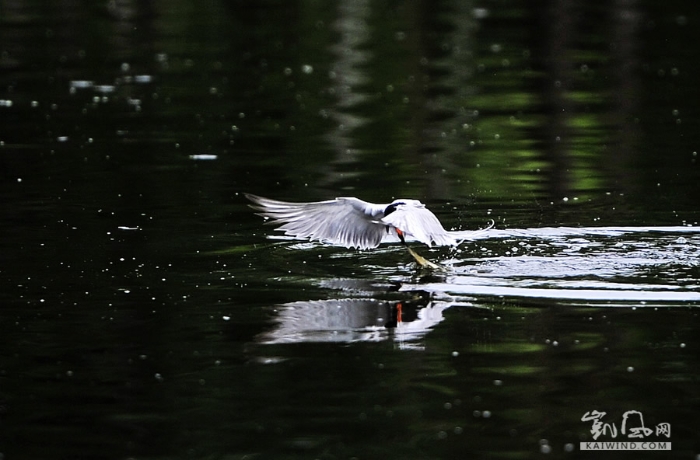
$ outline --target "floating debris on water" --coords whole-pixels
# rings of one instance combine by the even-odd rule
[[[92,88],[94,86],[94,82],[90,80],[74,80],[69,83],[71,88],[75,88],[82,89]]]
[[[212,154],[191,154],[193,155],[189,155],[189,159],[194,160],[210,161],[218,159],[218,155]]]
[[[153,81],[153,77],[150,75],[138,75],[134,76],[134,81],[137,83],[149,83]]]
[[[115,91],[116,87],[113,85],[97,85],[93,87],[96,92],[107,94],[105,93],[111,93]]]

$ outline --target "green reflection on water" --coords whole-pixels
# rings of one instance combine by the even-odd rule
[[[478,344],[474,345],[474,351],[492,353],[523,353],[540,352],[545,348],[544,345],[524,342],[522,343],[510,343],[488,344]]]

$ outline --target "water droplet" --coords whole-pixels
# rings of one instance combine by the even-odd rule
[[[210,161],[218,159],[218,155],[212,154],[192,154],[194,155],[189,155],[189,159],[195,160]]]
[[[475,19],[481,19],[485,18],[489,16],[489,10],[486,8],[475,8],[471,11]]]
[[[94,86],[94,82],[89,80],[74,80],[69,82],[69,84],[71,88],[78,88],[80,89],[91,88]]]
[[[94,86],[94,88],[95,93],[96,92],[105,94],[114,92],[116,88],[112,85],[98,85]]]

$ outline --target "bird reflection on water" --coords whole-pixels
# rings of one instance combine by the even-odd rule
[[[416,343],[444,319],[443,312],[457,303],[452,299],[436,299],[434,295],[427,292],[413,292],[410,297],[405,296],[400,300],[379,300],[371,297],[355,298],[343,298],[289,302],[274,307],[275,315],[273,328],[257,336],[257,343],[274,344],[308,342],[357,342],[362,341],[375,342],[390,340],[402,343]],[[364,294],[373,294],[377,297],[385,297],[388,292],[395,291],[401,287],[392,285],[386,290],[374,285],[365,287]],[[374,289],[373,293],[368,289]]]

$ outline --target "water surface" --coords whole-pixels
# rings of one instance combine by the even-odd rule
[[[698,457],[698,307],[700,303],[698,124],[698,7],[681,2],[624,1],[598,5],[577,1],[522,3],[442,1],[431,3],[341,0],[332,2],[109,2],[91,6],[73,2],[0,2],[0,450],[4,458],[542,458],[598,458],[578,445],[594,436],[583,415],[597,409],[620,430],[625,411],[640,411],[648,428],[669,422],[672,436],[654,433],[649,439],[673,442],[664,459]],[[285,200],[312,201],[348,195],[382,203],[400,197],[420,199],[465,241],[456,249],[415,246],[416,251],[447,268],[439,273],[416,270],[406,249],[394,244],[363,252],[283,238],[247,207],[244,191]],[[603,454],[637,459],[639,451]]]

